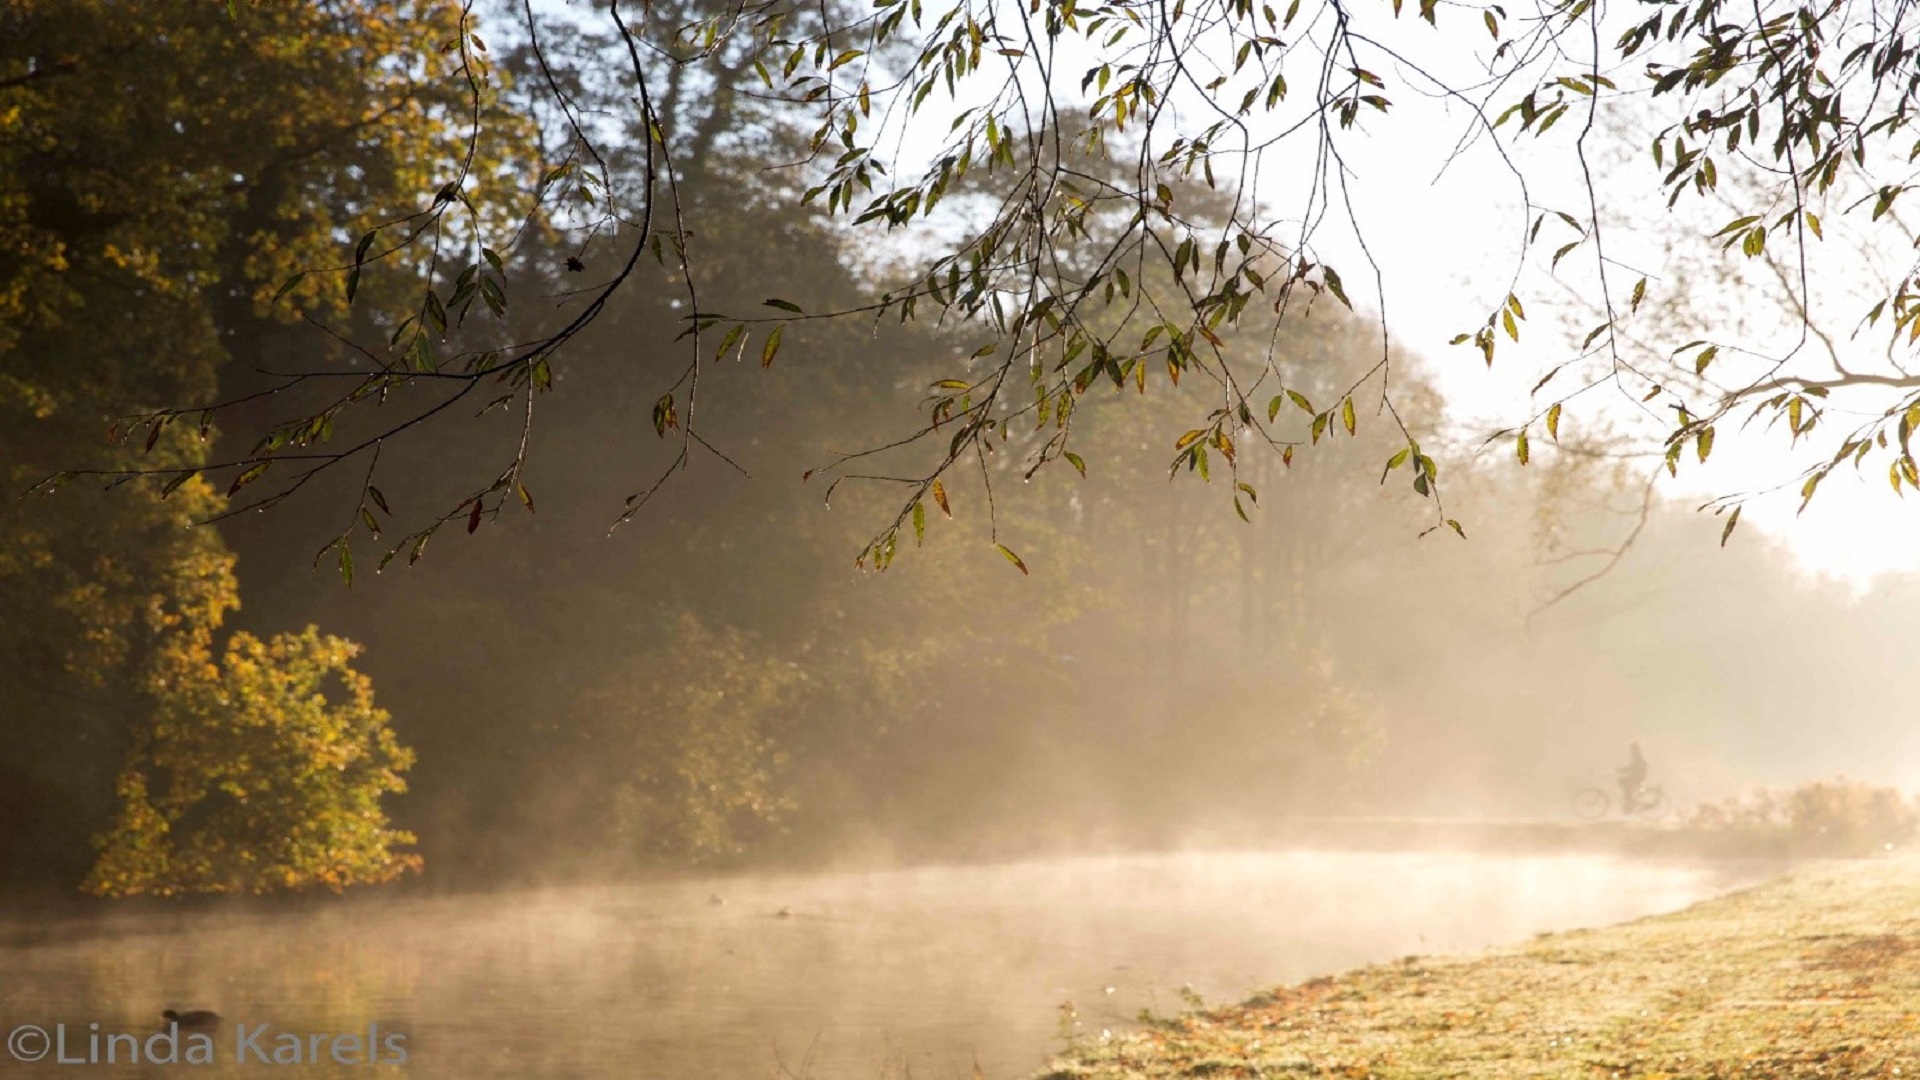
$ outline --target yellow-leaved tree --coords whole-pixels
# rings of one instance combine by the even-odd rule
[[[419,856],[405,850],[416,838],[390,826],[380,798],[406,789],[402,774],[414,761],[389,727],[389,714],[374,705],[371,682],[349,664],[359,647],[310,627],[298,634],[278,634],[268,643],[244,632],[235,633],[217,663],[207,633],[177,634],[154,660],[151,677],[158,713],[141,732],[118,781],[120,814],[112,830],[98,839],[100,858],[84,887],[108,896],[240,893],[384,883],[422,865]]]
[[[449,216],[440,193],[456,174],[475,191],[458,206],[475,214],[514,193],[497,156],[469,144],[471,112],[494,94],[467,7],[454,0],[386,0],[244,5],[166,0],[40,0],[0,5],[0,486],[0,700],[0,743],[0,883],[69,884],[88,872],[88,838],[113,821],[128,781],[156,761],[260,749],[231,734],[300,728],[284,701],[244,715],[219,700],[247,686],[290,685],[344,665],[343,646],[237,638],[220,665],[209,659],[222,616],[240,601],[231,553],[208,521],[227,511],[231,477],[200,475],[225,453],[212,414],[153,415],[152,410],[254,389],[232,373],[271,363],[323,364],[325,352],[282,328],[293,313],[270,303],[280,293],[324,317],[342,309],[345,274],[313,274],[282,288],[294,271],[327,265],[347,224]],[[136,834],[123,806],[108,860],[90,879],[96,891],[123,892],[120,873],[152,892],[271,878],[231,874],[179,847],[168,870],[131,857]],[[138,464],[166,469],[109,496],[82,489],[23,500],[15,496],[56,472]],[[252,838],[267,827],[337,829],[262,816],[259,802],[217,819],[238,849],[265,850]],[[252,761],[193,761],[199,770],[267,767]],[[320,864],[306,855],[287,864],[298,879]],[[356,855],[348,880],[378,879]],[[284,660],[295,667],[275,674],[258,667]],[[275,776],[275,791],[307,781]],[[182,741],[192,723],[208,731]]]

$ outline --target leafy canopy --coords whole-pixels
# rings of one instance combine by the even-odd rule
[[[776,364],[787,328],[809,320],[897,318],[940,325],[963,356],[931,387],[925,421],[886,449],[918,448],[910,469],[863,474],[842,458],[831,471],[899,489],[900,509],[862,556],[884,567],[904,530],[924,531],[928,505],[947,510],[945,477],[1010,452],[1024,471],[1086,461],[1073,449],[1075,404],[1096,386],[1204,380],[1215,405],[1169,448],[1175,468],[1241,485],[1238,464],[1250,449],[1291,457],[1378,415],[1404,437],[1384,468],[1403,469],[1445,526],[1438,469],[1401,415],[1390,374],[1396,357],[1384,325],[1378,364],[1330,398],[1310,399],[1267,360],[1238,361],[1226,341],[1255,306],[1297,319],[1321,302],[1353,306],[1355,283],[1378,278],[1364,250],[1338,264],[1320,251],[1330,221],[1367,235],[1347,172],[1358,139],[1393,140],[1415,94],[1457,105],[1464,153],[1478,152],[1521,180],[1524,243],[1507,290],[1484,308],[1462,303],[1460,344],[1492,363],[1527,321],[1527,300],[1579,265],[1596,322],[1541,370],[1530,415],[1503,432],[1522,464],[1589,390],[1616,387],[1661,421],[1665,467],[1710,456],[1721,424],[1765,418],[1795,447],[1803,503],[1835,466],[1880,455],[1896,491],[1920,482],[1908,442],[1920,414],[1920,382],[1901,363],[1920,326],[1912,268],[1891,276],[1863,320],[1893,331],[1884,358],[1840,356],[1807,301],[1817,248],[1839,219],[1855,217],[1864,243],[1896,225],[1920,59],[1904,0],[1650,2],[1620,13],[1595,0],[1550,0],[1518,13],[1494,3],[1207,0],[1032,0],[883,0],[866,9],[773,0],[640,10],[612,0],[603,11],[630,94],[642,182],[618,188],[605,165],[618,134],[576,107],[540,45],[561,20],[524,5],[509,30],[537,53],[566,149],[517,194],[524,215],[614,250],[613,271],[583,288],[557,325],[517,334],[500,283],[524,232],[472,212],[452,243],[442,229],[376,221],[331,276],[349,301],[372,264],[432,245],[415,303],[382,319],[399,330],[362,350],[373,368],[324,373],[340,390],[326,407],[281,426],[253,452],[210,465],[244,485],[286,460],[271,501],[335,464],[373,459],[384,439],[414,434],[485,386],[528,416],[577,336],[651,256],[683,292],[685,364],[653,401],[652,427],[681,446],[666,475],[629,498],[628,515],[699,454],[721,455],[695,421],[701,367],[730,357]],[[770,105],[769,122],[800,130],[808,152],[787,167],[793,199],[845,216],[854,231],[911,233],[913,268],[855,307],[813,310],[802,299],[768,298],[759,312],[704,307],[698,231],[679,190],[681,137],[659,96],[702,71]],[[1801,301],[1797,333],[1745,342],[1732,316],[1680,343],[1642,341],[1638,320],[1677,298],[1614,253],[1609,209],[1649,225],[1658,201],[1620,201],[1593,164],[1615,110],[1653,119],[1647,180],[1668,205],[1736,198],[1732,219],[1697,230],[1731,260],[1786,250]],[[521,479],[526,433],[511,464],[387,551],[414,557],[439,527],[478,524],[512,501],[534,505]],[[442,51],[459,56],[477,140],[492,91],[482,43],[465,22]],[[436,222],[487,189],[487,179],[456,167],[409,221]],[[332,419],[417,388],[365,435],[331,445]],[[1576,175],[1581,195],[1560,206],[1536,201],[1527,179],[1545,170]],[[507,322],[499,334],[461,326],[476,301]],[[285,302],[312,304],[306,276],[289,283]],[[1825,424],[1846,427],[1831,444],[1811,437]],[[1830,401],[1842,389],[1862,398],[1845,412]]]

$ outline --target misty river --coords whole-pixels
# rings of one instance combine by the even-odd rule
[[[245,1051],[248,1075],[288,1074],[246,1054],[274,1055],[278,1037],[351,1034],[361,1046],[369,1033],[386,1075],[466,1077],[643,1077],[664,1080],[970,1078],[975,1064],[992,1080],[1031,1075],[1062,1042],[1064,1002],[1073,1003],[1073,1035],[1091,1040],[1132,1025],[1143,1009],[1171,1015],[1194,993],[1214,1003],[1239,999],[1262,987],[1416,953],[1459,952],[1562,928],[1606,924],[1675,908],[1766,876],[1765,864],[1637,861],[1603,856],[1290,852],[1082,857],[1008,864],[676,881],[460,898],[412,897],[293,910],[187,911],[47,926],[0,952],[0,1028],[66,1026],[66,1056],[92,1057],[86,1076],[140,1077],[169,1071],[152,1065],[106,1064],[102,1033],[154,1034],[162,1008],[218,1010],[211,1064],[192,1075],[230,1074],[242,1031],[259,1033]],[[9,1073],[73,1075],[48,1056],[42,1064]]]

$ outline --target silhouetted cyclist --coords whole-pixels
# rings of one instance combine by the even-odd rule
[[[1615,771],[1622,791],[1624,813],[1632,814],[1641,807],[1641,789],[1648,775],[1648,765],[1638,742],[1633,740],[1630,744],[1628,763]]]

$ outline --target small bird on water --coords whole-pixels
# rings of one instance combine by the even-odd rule
[[[163,1018],[184,1028],[209,1027],[218,1023],[221,1019],[218,1013],[208,1010],[192,1010],[181,1012],[171,1009],[165,1009],[162,1014]]]

